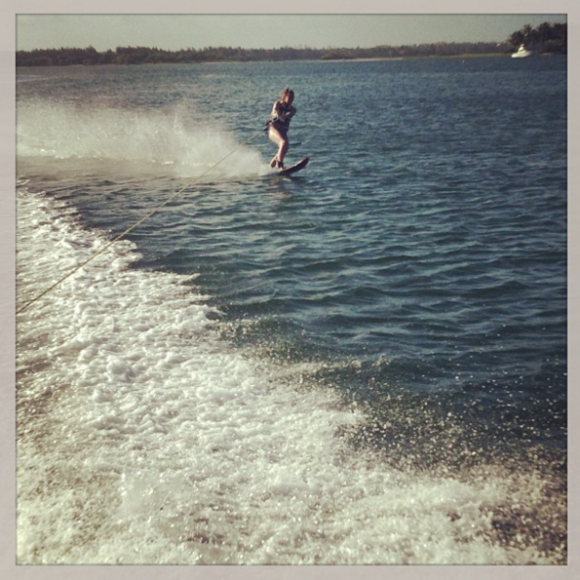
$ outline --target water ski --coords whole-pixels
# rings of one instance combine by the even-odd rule
[[[306,157],[297,163],[289,167],[287,167],[278,171],[278,174],[284,176],[289,175],[301,170],[307,165],[309,161],[309,157]]]

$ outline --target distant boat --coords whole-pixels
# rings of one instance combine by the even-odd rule
[[[528,57],[532,55],[532,52],[526,49],[524,44],[521,44],[517,51],[511,55],[513,59],[514,58],[521,58]]]

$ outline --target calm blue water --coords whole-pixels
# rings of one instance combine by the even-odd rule
[[[25,563],[117,562],[138,563],[563,563],[566,558],[567,75],[565,58],[503,59],[499,58],[329,63],[263,63],[181,66],[23,69],[18,72],[19,300],[25,303],[167,200],[172,200],[103,255],[19,314],[20,503],[19,558]],[[275,149],[261,131],[277,93],[286,85],[295,89],[298,113],[291,125],[289,163],[310,155],[309,167],[289,179],[272,175],[266,166]],[[93,498],[94,516],[76,531],[83,546],[65,541],[67,521],[76,521],[74,502],[63,500],[63,493]],[[46,454],[46,474],[54,485],[40,494],[28,472],[41,447]],[[138,550],[132,521],[148,529]]]

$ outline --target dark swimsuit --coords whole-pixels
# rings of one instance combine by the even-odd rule
[[[289,128],[291,118],[295,114],[296,110],[291,104],[285,104],[280,101],[275,102],[272,112],[270,122],[273,127],[284,136],[285,136]],[[282,119],[277,115],[283,115]],[[291,112],[290,116],[285,114]]]

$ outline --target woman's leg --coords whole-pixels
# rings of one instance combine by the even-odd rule
[[[277,161],[279,167],[283,165],[284,158],[287,152],[289,146],[289,142],[287,136],[281,133],[276,129],[270,126],[269,135],[270,140],[278,146],[278,151],[276,155],[270,163],[271,168],[275,166]]]

